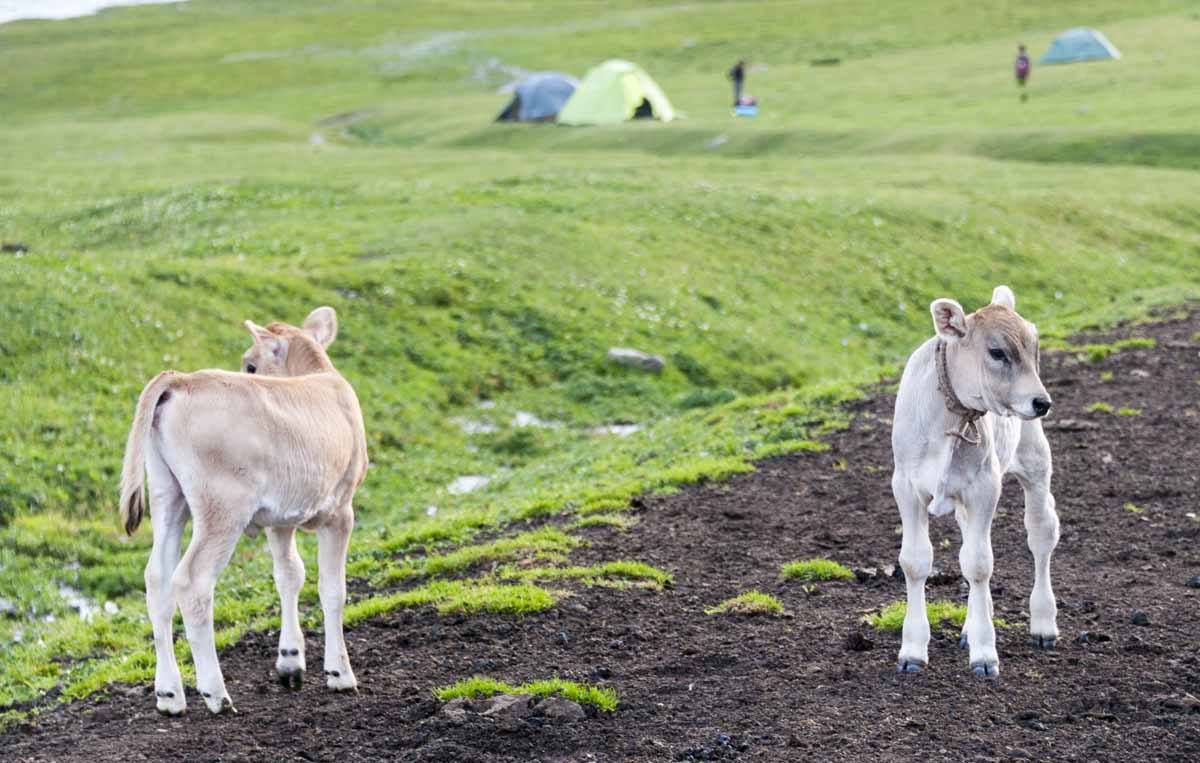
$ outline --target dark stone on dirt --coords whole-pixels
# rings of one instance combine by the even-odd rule
[[[927,580],[927,585],[948,585],[956,583],[962,578],[957,574],[949,573],[935,568],[931,573]],[[996,591],[993,588],[993,593]]]
[[[1188,581],[1186,585],[1191,588],[1195,588],[1200,589],[1200,575],[1198,575],[1193,577]]]
[[[853,568],[852,571],[857,581],[861,583],[869,582],[875,579],[879,576],[879,569],[872,567],[868,568]]]
[[[1142,626],[1146,626],[1150,625],[1150,620],[1148,616],[1144,611],[1138,610],[1133,611],[1130,622],[1135,625]]]
[[[1091,643],[1102,643],[1111,641],[1111,637],[1107,634],[1087,631],[1083,631],[1075,639],[1076,643],[1084,644]]]
[[[495,670],[497,666],[495,659],[485,658],[480,658],[473,661],[472,666],[472,670],[476,673],[487,673]]]
[[[611,678],[612,672],[608,667],[602,666],[597,666],[592,672],[591,677],[595,679],[605,680]]]
[[[441,709],[441,714],[452,722],[463,723],[466,719],[468,708],[468,700],[462,697],[458,697],[447,702]]]
[[[550,696],[537,703],[534,707],[534,712],[543,716],[551,721],[568,723],[586,718],[586,712],[579,704],[558,696]]]
[[[516,721],[526,718],[532,711],[533,696],[526,694],[517,695],[501,694],[493,697],[487,701],[488,708],[481,713],[484,717],[489,717],[504,721]]]
[[[565,645],[569,643],[570,639],[569,635],[564,631],[560,631],[555,638],[556,643],[561,645]]]
[[[859,652],[864,652],[873,649],[875,645],[873,641],[867,638],[859,631],[855,630],[848,633],[845,643],[845,647],[848,651]]]

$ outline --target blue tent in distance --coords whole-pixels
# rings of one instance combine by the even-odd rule
[[[528,75],[515,85],[513,99],[498,117],[496,121],[553,121],[564,105],[574,93],[579,83],[573,77],[557,72],[536,72]]]
[[[1049,49],[1039,60],[1039,64],[1055,64],[1120,58],[1121,54],[1109,41],[1103,33],[1093,29],[1080,27],[1065,31],[1054,39]]]

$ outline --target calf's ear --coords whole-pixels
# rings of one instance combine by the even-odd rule
[[[1015,296],[1011,289],[1004,285],[999,285],[994,289],[991,302],[995,304],[1001,305],[1015,311]]]
[[[957,342],[966,335],[965,315],[962,307],[956,300],[944,298],[933,301],[930,307],[937,336],[947,342]]]
[[[286,344],[284,339],[265,328],[256,324],[249,320],[245,320],[244,325],[251,334],[254,339],[255,346],[278,357],[282,357]]]
[[[337,319],[335,310],[328,306],[322,306],[312,311],[304,321],[303,328],[313,339],[326,348],[333,342],[337,334]]]

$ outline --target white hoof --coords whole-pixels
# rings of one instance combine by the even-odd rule
[[[184,714],[187,708],[186,701],[182,687],[174,690],[156,690],[157,710],[159,713],[170,716],[178,716]]]
[[[332,670],[325,670],[328,688],[335,691],[352,691],[357,690],[357,681],[352,671],[348,669],[345,670],[336,669]]]
[[[220,714],[227,711],[237,714],[237,712],[228,694],[222,691],[219,695],[202,691],[201,695],[208,709],[214,714]]]

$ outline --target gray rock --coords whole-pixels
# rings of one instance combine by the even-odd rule
[[[610,348],[607,354],[607,359],[612,363],[660,374],[665,367],[665,361],[661,356],[645,353],[634,349],[624,348]]]
[[[441,714],[453,722],[460,723],[464,722],[466,718],[469,701],[465,698],[459,697],[451,700],[444,705],[441,709]]]
[[[502,721],[514,721],[522,719],[531,714],[533,696],[526,694],[515,695],[507,694],[501,694],[493,697],[489,700],[487,709],[482,712],[483,716],[492,718]]]
[[[1131,617],[1131,623],[1140,626],[1148,626],[1150,622],[1148,615],[1144,612],[1140,610],[1134,610],[1134,611]]]
[[[568,722],[580,720],[586,717],[584,709],[577,703],[558,696],[550,696],[539,702],[534,708],[535,712],[553,721]]]
[[[1193,588],[1200,589],[1200,574],[1190,579],[1187,583],[1187,587]],[[3,606],[4,605],[0,604],[0,612],[4,611],[3,610]]]
[[[0,597],[0,616],[16,616],[16,608],[12,601],[5,598]]]

